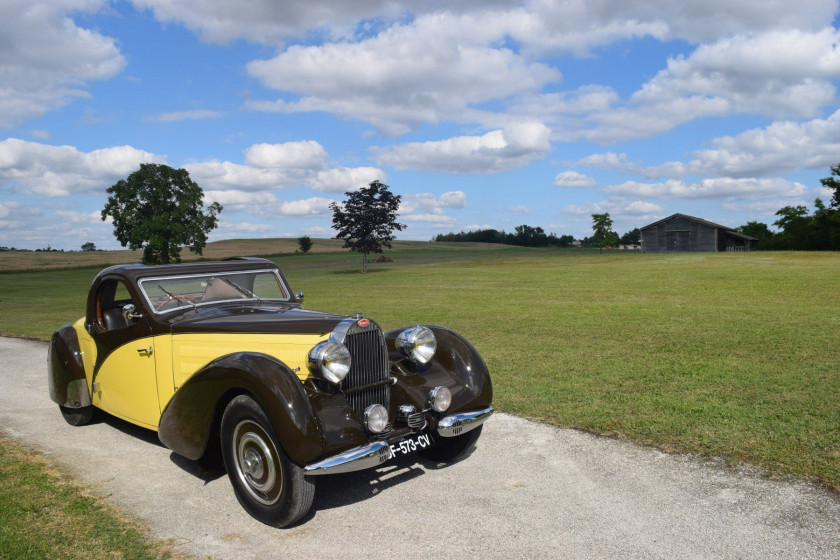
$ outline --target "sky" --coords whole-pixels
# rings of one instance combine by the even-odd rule
[[[735,227],[754,220],[772,224],[779,208],[831,198],[819,183],[840,160],[840,25],[837,0],[543,0],[521,1],[491,0],[338,0],[299,2],[280,0],[4,0],[0,4],[0,247],[78,249],[88,241],[103,249],[120,249],[111,225],[100,218],[109,187],[147,162],[186,168],[205,193],[205,201],[224,205],[219,226],[209,238],[332,237],[330,203],[377,179],[402,196],[399,239],[428,240],[438,233],[489,228],[511,231],[522,223],[578,238],[592,235],[592,213],[609,212],[619,235],[677,212]]]

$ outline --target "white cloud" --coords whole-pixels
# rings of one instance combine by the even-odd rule
[[[373,167],[364,167],[350,168],[338,166],[330,169],[319,171],[306,181],[306,186],[317,191],[339,193],[355,190],[368,185],[375,180],[385,181],[388,177],[383,170]]]
[[[678,180],[670,180],[660,183],[642,183],[631,181],[618,185],[608,186],[603,189],[604,193],[613,196],[642,197],[663,200],[675,199],[686,200],[711,199],[751,199],[772,196],[797,197],[804,195],[808,189],[800,183],[778,178],[770,179],[746,178],[742,179],[724,178],[708,178],[696,183],[689,183]]]
[[[765,128],[748,130],[735,136],[725,136],[711,140],[711,148],[693,152],[695,158],[685,162],[671,161],[656,165],[644,165],[641,161],[630,161],[626,155],[610,152],[592,155],[575,162],[579,165],[615,170],[626,173],[642,175],[649,178],[680,178],[691,175],[710,176],[727,176],[736,178],[761,177],[794,172],[802,167],[812,169],[827,168],[836,163],[840,152],[840,110],[825,119],[815,119],[804,122],[782,121],[773,123]]]
[[[262,143],[253,145],[246,150],[246,162],[257,167],[268,168],[319,169],[323,169],[328,155],[320,143],[311,140],[307,141],[288,142],[279,144],[272,144]]]
[[[100,210],[87,213],[69,210],[58,210],[54,213],[68,223],[79,224],[98,225],[103,223]],[[112,223],[112,219],[109,215],[107,222]]]
[[[284,170],[259,168],[225,161],[208,161],[191,163],[185,165],[191,176],[203,189],[218,190],[268,190],[285,188],[302,180],[301,176],[290,173]]]
[[[237,190],[210,190],[205,192],[205,201],[217,201],[228,210],[252,214],[269,218],[276,217],[293,217],[324,216],[330,214],[329,206],[334,200],[321,197],[312,197],[300,200],[281,200],[272,192],[257,192]]]
[[[425,122],[432,123],[449,118],[459,118],[465,108],[488,101],[540,90],[546,84],[560,79],[560,73],[547,65],[529,61],[508,48],[500,48],[492,43],[504,38],[505,22],[497,13],[463,16],[443,12],[417,17],[412,23],[393,25],[375,36],[356,42],[342,42],[311,46],[292,46],[271,59],[253,61],[246,66],[249,73],[267,87],[300,95],[298,100],[255,101],[248,104],[252,109],[289,112],[306,111],[328,111],[346,118],[364,120],[388,135],[401,135]]]
[[[219,118],[225,115],[221,112],[212,110],[187,110],[183,111],[168,112],[156,115],[151,115],[144,118],[145,121],[160,122],[176,122],[188,120],[199,120],[213,118]]]
[[[440,171],[458,174],[483,174],[496,173],[524,166],[533,160],[544,157],[551,149],[549,140],[550,130],[542,124],[533,122],[514,125],[502,130],[495,130],[480,136],[463,136],[437,141],[410,143],[387,148],[374,148],[375,158],[380,165],[387,165],[400,169],[419,169],[427,171]]]
[[[464,208],[466,205],[466,201],[467,197],[465,193],[461,191],[452,191],[448,192],[445,192],[441,194],[438,200],[441,207],[452,208]]]
[[[174,0],[130,0],[138,10],[152,9],[157,19],[163,22],[179,22],[198,33],[204,41],[225,43],[238,38],[265,43],[283,43],[288,37],[301,36],[308,30],[319,30],[336,39],[353,35],[356,22],[370,18],[382,17],[387,20],[403,18],[408,11],[419,14],[439,9],[441,5],[438,1],[413,0],[409,3],[378,0],[331,0],[315,2],[288,2],[272,0],[256,0],[233,4],[225,0],[206,0],[200,3]],[[447,3],[447,9],[456,11],[473,7],[489,8],[495,5],[510,5],[509,1],[489,0]]]
[[[272,231],[274,229],[271,225],[258,223],[246,222],[232,223],[234,222],[221,221],[219,224],[219,230],[232,232],[235,233],[263,233]]]
[[[431,193],[412,193],[402,195],[398,219],[412,222],[427,222],[443,226],[448,226],[456,223],[456,219],[446,213],[446,208],[458,209],[466,207],[466,194],[460,191],[449,191],[436,197]]]
[[[71,146],[54,146],[10,138],[0,142],[0,186],[13,189],[22,189],[27,193],[54,197],[86,192],[101,192],[139,168],[140,163],[165,162],[165,157],[128,146],[121,146],[96,150],[89,152],[82,152]]]
[[[571,188],[590,187],[594,186],[598,182],[593,178],[572,170],[568,170],[557,174],[554,180],[554,185],[561,187]]]
[[[40,118],[47,111],[62,107],[77,98],[90,97],[85,85],[88,81],[109,79],[118,74],[126,64],[113,39],[77,26],[66,14],[73,11],[96,12],[104,3],[96,0],[64,0],[57,2],[22,0],[6,0],[0,3],[0,35],[3,45],[0,49],[0,75],[2,79],[0,90],[0,128],[8,128],[29,119]]]
[[[773,117],[805,117],[817,115],[823,107],[834,102],[837,91],[831,80],[840,77],[840,31],[828,28],[817,31],[803,31],[795,29],[772,30],[761,33],[743,33],[723,38],[713,43],[701,45],[687,57],[669,58],[666,67],[631,96],[625,106],[592,113],[584,121],[576,135],[601,143],[611,143],[665,133],[678,125],[701,117],[737,114],[761,114]]]
[[[812,30],[832,19],[838,9],[834,0],[804,0],[793,6],[785,2],[709,0],[687,0],[680,2],[665,0],[533,0],[524,2],[517,0],[474,0],[449,2],[444,5],[434,0],[358,0],[354,1],[330,0],[311,3],[258,0],[235,4],[222,0],[208,0],[198,3],[182,0],[131,0],[138,10],[151,9],[159,21],[182,23],[199,34],[204,41],[224,43],[239,38],[253,41],[278,44],[313,30],[334,39],[349,39],[356,35],[359,22],[374,18],[386,27],[410,13],[420,19],[426,16],[440,17],[442,5],[453,26],[459,23],[466,33],[475,33],[474,28],[498,38],[508,35],[533,49],[587,52],[594,47],[633,37],[681,38],[693,42],[709,41],[739,32],[791,27]],[[371,25],[361,26],[361,32],[367,31]]]

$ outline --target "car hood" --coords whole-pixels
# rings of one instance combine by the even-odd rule
[[[331,332],[346,316],[325,313],[303,309],[295,306],[282,306],[266,304],[229,304],[195,309],[168,319],[172,333],[272,333],[295,334],[325,334]]]

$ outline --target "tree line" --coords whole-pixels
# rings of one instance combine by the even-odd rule
[[[553,233],[548,234],[539,226],[520,225],[515,228],[513,232],[508,233],[503,230],[489,229],[482,229],[453,233],[439,234],[433,237],[433,242],[472,242],[495,243],[529,247],[573,247],[576,241],[573,235],[557,235]],[[592,237],[584,237],[580,242],[580,246],[602,246],[600,242],[607,240],[603,246],[622,244],[631,245],[640,244],[641,232],[636,228],[620,236],[614,231],[607,230],[603,240],[597,234]]]

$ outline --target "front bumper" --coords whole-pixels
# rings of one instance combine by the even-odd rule
[[[382,441],[376,441],[332,456],[313,464],[304,467],[304,474],[308,476],[314,476],[345,473],[376,467],[392,458],[390,444]],[[492,406],[482,410],[455,414],[445,417],[438,422],[437,434],[443,437],[452,437],[460,435],[480,426],[495,412]]]

